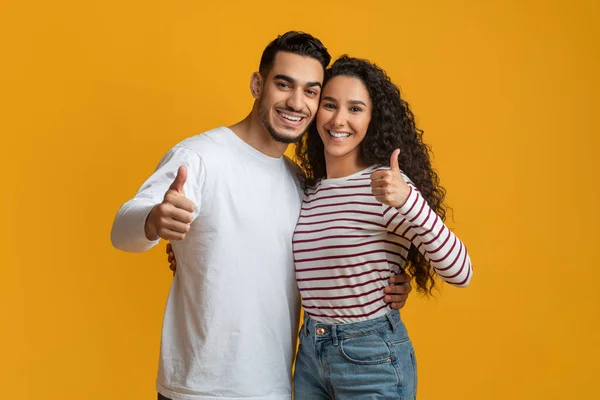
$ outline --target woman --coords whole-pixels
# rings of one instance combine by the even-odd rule
[[[414,351],[398,312],[389,308],[382,299],[381,292],[389,275],[405,269],[414,277],[419,291],[429,294],[435,284],[435,275],[456,286],[467,286],[473,272],[464,244],[442,223],[446,213],[443,201],[445,193],[430,163],[428,149],[422,140],[422,131],[417,129],[410,109],[384,71],[368,61],[342,56],[327,70],[320,107],[316,119],[303,142],[297,146],[296,154],[306,175],[306,186],[302,211],[294,236],[296,275],[305,313],[294,377],[296,399],[353,399],[368,395],[378,398],[415,399],[417,378]]]
[[[297,279],[305,312],[294,376],[295,399],[354,399],[359,398],[412,399],[416,397],[417,374],[414,350],[398,311],[391,308],[384,300],[384,289],[390,274],[401,274],[406,270],[414,277],[419,291],[429,295],[435,285],[435,275],[455,286],[467,286],[472,276],[472,268],[465,246],[443,223],[446,208],[443,203],[445,191],[430,163],[428,147],[422,142],[422,131],[416,128],[412,112],[384,71],[369,61],[342,56],[327,70],[318,113],[306,136],[296,149],[296,155],[305,174],[305,191],[301,215],[294,234],[293,244]],[[175,265],[174,255],[168,249],[172,270]]]

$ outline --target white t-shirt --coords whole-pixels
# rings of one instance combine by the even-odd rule
[[[299,315],[299,296],[295,278],[292,251],[292,237],[299,215],[302,193],[299,185],[296,165],[285,157],[275,158],[269,157],[250,146],[227,128],[221,127],[183,141],[167,153],[152,176],[147,180],[133,199],[124,204],[116,216],[111,236],[114,246],[125,251],[142,252],[159,243],[146,240],[143,223],[152,207],[161,202],[181,165],[187,165],[188,177],[184,187],[185,195],[197,205],[191,229],[184,240],[172,242],[178,265],[167,302],[163,323],[157,390],[163,395],[174,400],[227,399],[291,399],[291,373]]]

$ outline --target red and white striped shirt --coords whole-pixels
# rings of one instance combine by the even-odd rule
[[[411,191],[405,204],[399,209],[385,205],[375,199],[371,191],[370,174],[380,168],[373,166],[350,176],[336,179],[323,179],[305,193],[300,217],[294,234],[293,245],[297,281],[302,298],[302,305],[306,313],[315,320],[324,323],[347,323],[364,321],[385,315],[391,309],[384,301],[384,289],[391,275],[399,273],[404,266],[411,243],[423,254],[443,280],[455,286],[467,286],[472,276],[471,262],[464,244],[448,229],[440,218],[428,205],[412,182],[404,175]]]

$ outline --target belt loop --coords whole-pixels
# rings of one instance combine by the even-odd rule
[[[309,316],[305,313],[304,314],[304,321],[302,329],[302,333],[304,336],[308,336],[308,324],[310,320]]]
[[[331,335],[333,343],[333,344],[336,348],[338,345],[337,328],[338,327],[334,324],[335,325],[331,325]]]
[[[386,316],[391,326],[393,332],[395,333],[397,328],[396,329],[396,324],[394,322],[392,318],[391,313],[387,313]]]

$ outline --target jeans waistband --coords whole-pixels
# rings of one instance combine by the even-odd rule
[[[323,339],[332,339],[335,341],[346,338],[363,336],[387,330],[398,331],[406,333],[406,328],[401,320],[399,310],[391,310],[387,315],[373,319],[356,323],[338,324],[326,324],[315,321],[306,314],[303,326],[301,331],[305,336],[311,334]]]

